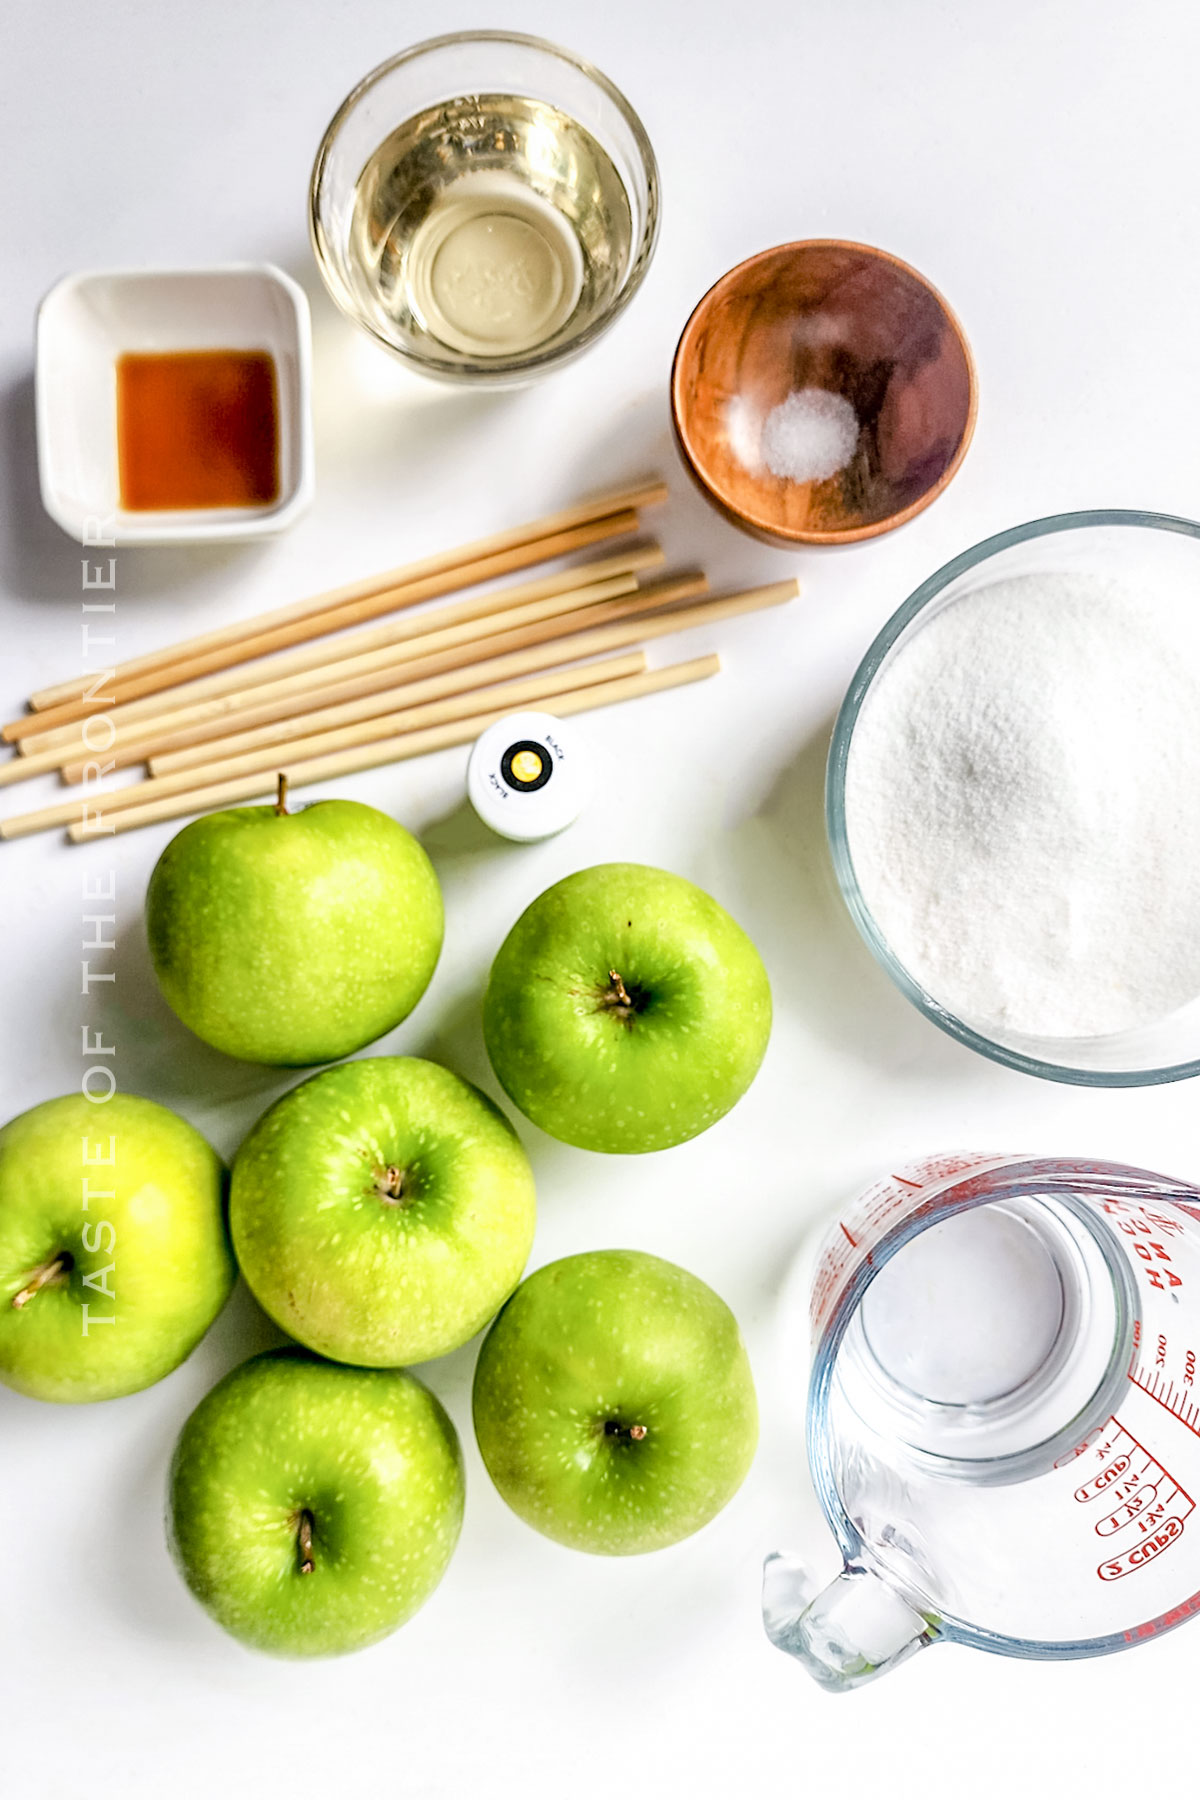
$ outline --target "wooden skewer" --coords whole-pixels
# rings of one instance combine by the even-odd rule
[[[465,567],[524,545],[530,545],[593,521],[658,503],[667,498],[666,484],[656,477],[575,505],[558,512],[456,548],[342,586],[274,610],[129,659],[116,668],[119,679],[137,676],[157,667],[172,667],[212,650],[242,641],[265,631],[386,591],[393,591],[443,574],[455,574],[455,586],[469,585],[459,572]],[[77,676],[68,681],[43,689],[31,696],[30,705],[36,712],[46,710],[81,695],[90,683],[88,676]]]
[[[316,710],[149,757],[149,769],[154,776],[202,767],[215,758],[237,755],[268,745],[280,745],[317,730],[329,730],[472,688],[522,676],[561,662],[566,654],[573,658],[605,654],[632,644],[786,602],[798,593],[798,583],[792,580],[671,610],[654,617],[634,616],[613,624],[579,632],[572,628],[566,641],[560,636],[532,648],[494,657],[472,666],[393,687],[357,700],[322,706]],[[63,775],[77,779],[76,768],[67,768]],[[657,590],[660,603],[665,589]]]
[[[575,685],[595,686],[644,673],[646,656],[640,652],[565,670],[560,669],[521,681],[496,685],[335,730],[308,734],[286,747],[287,760],[298,762],[476,716],[483,710],[495,710],[498,716],[563,692]],[[14,839],[74,822],[98,810],[106,816],[194,789],[200,779],[207,786],[263,770],[278,771],[280,749],[269,746],[213,762],[201,777],[188,769],[92,796],[91,792],[0,822],[0,839]]]
[[[637,572],[628,566],[629,558],[615,558],[580,567],[597,571],[596,579],[580,582],[574,569],[566,586],[552,578],[494,591],[485,610],[478,602],[441,608],[390,626],[353,634],[301,654],[297,668],[288,654],[260,667],[241,668],[108,710],[108,729],[94,729],[88,741],[76,723],[26,743],[24,750],[37,743],[38,750],[0,764],[0,787],[72,762],[114,761],[117,767],[144,760],[143,744],[198,722],[217,720],[244,704],[237,696],[304,693],[306,685],[355,658],[373,654],[382,667],[392,655],[399,661],[418,658],[427,639],[455,626],[458,642],[495,635],[526,610],[550,617],[637,590]],[[630,554],[639,569],[663,561],[658,546],[648,546]]]
[[[351,701],[320,705],[314,710],[298,706],[293,713],[261,726],[229,733],[220,721],[130,747],[129,759],[145,763],[154,776],[191,768],[201,768],[216,759],[272,744],[281,744],[318,730],[330,730],[409,707],[535,673],[583,655],[556,638],[525,651],[492,657],[422,679],[413,679],[402,669],[400,683]],[[60,775],[68,785],[97,777],[91,761],[63,765]],[[630,643],[641,632],[639,627],[630,627]]]
[[[568,656],[557,637],[523,655],[496,656],[477,663],[468,661],[469,650],[454,658],[431,657],[430,661],[462,662],[442,675],[419,679],[410,678],[409,667],[401,664],[396,684],[359,700],[310,712],[311,700],[305,693],[289,696],[284,702],[230,718],[226,713],[183,729],[174,729],[170,714],[131,723],[113,748],[80,756],[78,742],[31,757],[0,764],[0,786],[54,772],[66,785],[98,780],[112,771],[144,763],[157,774],[203,765],[225,751],[226,742],[250,749],[256,744],[284,742],[329,716],[329,727],[385,713],[410,700],[415,704],[561,663]],[[259,717],[274,718],[274,722],[230,734],[230,723],[242,725]],[[418,671],[422,665],[419,658],[410,666]],[[343,691],[334,685],[331,695]]]
[[[358,747],[285,767],[289,786],[294,788],[413,758],[472,741],[491,724],[504,716],[503,709],[408,735],[396,740]],[[275,791],[275,773],[245,776],[121,811],[106,825],[101,812],[67,828],[70,842],[82,843]],[[562,717],[708,678],[720,670],[719,656],[710,655],[636,676],[546,696],[545,708]]]
[[[152,776],[165,775],[188,769],[202,769],[213,761],[272,745],[290,745],[298,736],[340,728],[458,694],[473,694],[480,688],[554,669],[591,653],[555,638],[526,650],[499,656],[420,680],[403,679],[399,685],[350,701],[326,705],[253,728],[221,735],[147,756],[143,745],[142,755]],[[633,643],[642,633],[641,624],[631,621],[624,629],[623,642]],[[73,783],[82,779],[83,764],[64,767],[62,778]]]
[[[242,665],[107,709],[105,715],[127,740],[134,735],[128,728],[133,721],[159,717],[210,698],[271,682],[375,649],[382,649],[454,624],[483,619],[500,612],[620,577],[630,577],[663,564],[662,548],[652,543],[550,575],[499,589],[338,638],[277,654],[264,663]],[[81,723],[76,721],[49,732],[30,735],[17,747],[25,754],[41,755],[66,746],[72,759],[95,753],[83,740]],[[0,778],[22,779],[4,764]],[[587,595],[580,595],[576,604],[587,604]]]
[[[637,531],[637,513],[626,511],[536,541],[410,585],[369,595],[326,612],[319,612],[187,659],[175,661],[104,686],[104,699],[115,705],[172,688],[187,680],[248,661],[438,595],[454,588],[473,585],[536,563],[566,555],[612,537]],[[84,695],[9,723],[0,730],[0,737],[13,742],[81,720],[96,710],[97,698]]]
[[[441,673],[413,679],[421,664],[400,671],[400,682],[358,698],[306,710],[309,703],[329,702],[340,690],[305,698],[305,706],[295,705],[291,714],[261,727],[214,734],[210,725],[204,742],[146,757],[153,775],[172,773],[184,768],[201,768],[215,757],[237,754],[268,744],[281,744],[318,729],[330,729],[483,685],[516,678],[576,658],[610,653],[645,639],[651,639],[784,603],[795,596],[799,584],[793,580],[685,607],[679,605],[648,618],[638,611],[621,621],[582,630],[583,616],[547,626],[548,641]],[[686,581],[649,590],[659,607],[696,589],[698,582]],[[86,768],[94,779],[97,765],[81,763],[64,767],[63,776],[75,782],[83,779]],[[596,607],[594,614],[612,613],[613,608]],[[507,634],[510,638],[523,639],[527,632]],[[172,746],[178,741],[169,737],[161,741]],[[495,646],[508,640],[496,638]]]
[[[304,651],[295,665],[291,656],[280,657],[262,671],[273,680],[254,687],[256,695],[273,691],[275,677],[320,668],[328,673],[350,657],[376,648],[385,652],[394,643],[414,642],[414,656],[420,650],[415,640],[454,622],[480,621],[478,636],[485,638],[496,630],[487,623],[487,615],[511,612],[540,598],[557,603],[545,609],[547,617],[637,590],[636,572],[660,565],[664,558],[658,545],[647,545],[627,554],[568,571],[571,578],[565,587],[552,578],[497,591],[485,606],[479,600],[447,607],[396,624],[350,635],[313,653]],[[198,742],[220,734],[224,712],[219,706],[202,707],[200,703],[210,691],[209,681],[199,681],[174,691],[116,708],[106,715],[111,727],[91,742],[103,748],[88,748],[74,725],[50,735],[52,747],[0,764],[0,787],[49,770],[59,770],[68,782],[81,778],[82,769],[104,766],[107,771],[144,761],[149,753],[167,744]],[[215,700],[231,685],[226,677],[216,677]],[[237,670],[238,682],[234,692],[245,687],[245,671]],[[584,571],[593,571],[596,578],[586,584],[579,578]],[[303,692],[302,688],[280,688],[280,694]],[[274,712],[300,709],[297,705]]]
[[[144,753],[184,730],[215,721],[230,731],[300,713],[328,699],[347,700],[378,692],[409,679],[477,663],[486,654],[514,650],[629,615],[647,612],[706,591],[706,577],[695,572],[639,590],[631,577],[599,584],[595,588],[549,596],[541,601],[318,668],[254,688],[248,688],[123,728],[142,743]]]

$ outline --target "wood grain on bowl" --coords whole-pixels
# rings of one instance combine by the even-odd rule
[[[976,379],[963,329],[943,299],[915,270],[882,250],[833,240],[811,240],[766,250],[729,272],[705,295],[688,322],[677,349],[672,376],[672,415],[684,461],[704,493],[735,523],[770,542],[833,543],[865,538],[890,530],[930,504],[951,480],[968,449],[976,413]],[[762,450],[763,428],[772,411],[791,396],[815,389],[839,395],[851,404],[860,424],[857,444],[846,466],[823,480],[799,480],[771,472]]]

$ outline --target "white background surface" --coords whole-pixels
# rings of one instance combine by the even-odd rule
[[[804,1502],[799,1420],[805,1371],[781,1346],[779,1294],[811,1224],[899,1157],[962,1143],[1110,1156],[1200,1179],[1195,1087],[1096,1094],[1044,1085],[988,1065],[937,1033],[887,987],[831,896],[818,811],[824,728],[869,637],[913,586],[946,558],[992,530],[1065,507],[1113,503],[1195,513],[1200,469],[1194,106],[1200,15],[1184,1],[884,0],[507,6],[216,0],[205,6],[10,0],[4,9],[0,351],[2,697],[9,717],[31,689],[79,668],[79,553],[39,511],[32,432],[32,324],[37,299],[62,272],[87,266],[272,258],[297,275],[314,298],[318,502],[294,532],[264,548],[119,554],[119,656],[504,525],[654,466],[674,481],[661,529],[675,562],[702,560],[719,586],[800,573],[807,591],[794,608],[674,641],[654,655],[723,651],[721,682],[595,717],[589,729],[614,760],[611,795],[562,840],[529,849],[489,840],[460,810],[466,751],[352,780],[344,791],[393,811],[422,834],[447,888],[448,949],[428,997],[383,1049],[431,1053],[489,1087],[477,1006],[489,960],[516,912],[561,873],[618,856],[664,864],[709,887],[752,931],[773,975],[779,1020],[764,1072],[744,1104],[704,1138],[666,1155],[618,1162],[569,1150],[527,1130],[542,1202],[534,1264],[586,1246],[633,1245],[677,1260],[717,1286],[744,1322],[763,1397],[763,1444],[748,1486],[710,1530],[653,1559],[590,1560],[540,1540],[503,1508],[473,1451],[468,1404],[473,1345],[424,1372],[463,1430],[470,1486],[465,1534],[443,1587],[416,1621],[382,1646],[335,1664],[281,1665],[240,1650],[195,1608],[167,1560],[160,1523],[164,1463],[184,1415],[220,1373],[268,1338],[242,1293],[188,1365],[151,1392],[88,1410],[48,1408],[0,1391],[0,1720],[5,1792],[42,1796],[376,1793],[395,1796],[820,1793],[1131,1794],[1193,1778],[1195,1627],[1117,1659],[1032,1666],[942,1647],[857,1697],[829,1699],[764,1640],[756,1602],[761,1553],[781,1541],[830,1556]],[[632,310],[582,364],[523,394],[478,397],[415,384],[358,338],[317,291],[304,233],[304,187],[320,131],[349,86],[385,55],[434,31],[488,24],[541,32],[590,56],[628,92],[658,148],[666,209],[657,260]],[[959,311],[978,355],[982,401],[976,445],[946,497],[897,535],[840,553],[785,555],[745,541],[704,508],[673,461],[665,398],[670,353],[691,305],[723,270],[764,245],[815,234],[878,242],[926,271]],[[146,878],[174,825],[75,851],[46,836],[1,851],[5,1116],[77,1084],[81,1021],[117,1037],[120,1085],[178,1107],[226,1153],[289,1081],[208,1053],[165,1012],[147,968],[139,919]],[[117,984],[107,1001],[80,999],[81,878],[111,865],[119,871]],[[15,789],[4,810],[25,810],[48,786]]]

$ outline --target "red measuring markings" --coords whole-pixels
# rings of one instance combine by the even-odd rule
[[[1097,1567],[1096,1573],[1103,1582],[1119,1579],[1148,1565],[1183,1536],[1185,1519],[1194,1508],[1193,1500],[1161,1463],[1113,1416],[1093,1454],[1102,1465],[1098,1473],[1074,1490],[1074,1500],[1084,1505],[1103,1499],[1104,1507],[1092,1527],[1101,1538],[1132,1530],[1136,1540]]]
[[[869,1188],[845,1212],[827,1238],[820,1251],[810,1304],[810,1319],[816,1338],[825,1330],[848,1279],[864,1264],[871,1265],[876,1247],[899,1220],[931,1210],[941,1189],[954,1175],[985,1169],[1002,1160],[993,1155],[957,1153],[927,1158],[906,1166],[907,1173],[893,1172]]]
[[[1191,1391],[1195,1375],[1195,1357],[1186,1364],[1185,1380],[1191,1377],[1186,1387],[1180,1387],[1167,1374],[1165,1365],[1153,1366],[1143,1360],[1134,1365],[1129,1374],[1129,1380],[1162,1406],[1196,1434],[1200,1436],[1200,1407]]]
[[[1100,1564],[1097,1573],[1102,1580],[1114,1580],[1136,1571],[1167,1549],[1182,1536],[1184,1528],[1183,1520],[1175,1514],[1166,1519],[1161,1529],[1152,1537],[1113,1560]]]
[[[1174,1236],[1185,1231],[1184,1223],[1178,1216],[1142,1203],[1116,1199],[1102,1201],[1102,1210],[1115,1219],[1117,1230],[1133,1240],[1129,1248],[1144,1266],[1142,1271],[1151,1287],[1162,1293],[1184,1286],[1183,1276],[1166,1245]]]

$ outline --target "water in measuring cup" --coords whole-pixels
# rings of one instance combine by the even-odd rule
[[[890,1176],[840,1219],[820,1261],[812,1302],[816,1352],[810,1404],[809,1458],[819,1497],[847,1559],[843,1578],[818,1595],[795,1564],[769,1562],[765,1599],[767,1631],[830,1687],[854,1686],[924,1643],[946,1638],[1016,1655],[1049,1657],[1093,1654],[1143,1640],[1200,1611],[1200,1524],[1191,1515],[1200,1484],[1200,1407],[1195,1396],[1200,1324],[1200,1192],[1140,1171],[1048,1159],[952,1158]]]
[[[1068,1309],[1062,1272],[1033,1220],[1016,1209],[994,1205],[955,1215],[921,1233],[902,1248],[866,1290],[860,1314],[863,1346],[882,1378],[919,1404],[922,1400],[932,1408],[986,1406],[1002,1401],[1034,1379],[1051,1355]]]
[[[1103,1251],[1084,1221],[1055,1199],[1016,1198],[950,1214],[909,1239],[869,1282],[838,1357],[835,1383],[839,1401],[878,1432],[918,1457],[934,1457],[976,1480],[1013,1479],[1015,1469],[1051,1463],[1085,1429],[1089,1413],[1107,1405],[1121,1370],[1124,1346],[1114,1287]]]
[[[447,350],[472,358],[513,357],[550,342],[570,323],[573,335],[605,308],[624,280],[632,252],[633,219],[626,189],[609,155],[583,125],[556,107],[524,96],[485,93],[444,102],[404,122],[374,151],[357,180],[349,230],[351,278],[361,302],[389,341],[399,332],[434,354]]]

